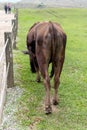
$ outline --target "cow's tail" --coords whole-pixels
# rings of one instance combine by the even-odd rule
[[[53,24],[50,20],[49,22],[51,26],[50,25],[51,29],[50,27],[51,31],[50,29],[52,39],[51,46],[52,46],[51,49],[52,49],[51,52],[51,56],[52,60],[51,58],[52,62],[52,67],[50,75],[50,77],[51,79],[54,75],[54,61],[53,63],[55,54],[55,48],[54,44],[55,40],[55,34],[56,36]]]

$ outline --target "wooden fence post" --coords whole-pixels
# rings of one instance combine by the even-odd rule
[[[18,9],[16,9],[15,17],[16,19],[16,34],[17,36],[18,26]]]
[[[16,46],[16,19],[13,19],[12,22],[12,35],[13,47],[15,50]]]
[[[8,38],[8,43],[7,44],[5,53],[6,55],[6,70],[8,74],[7,75],[7,87],[13,87],[14,85],[14,79],[13,66],[13,57],[12,44],[12,39],[11,34],[12,36],[11,32],[5,32],[5,42],[6,44]]]

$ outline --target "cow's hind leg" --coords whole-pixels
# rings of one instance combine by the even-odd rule
[[[44,84],[46,92],[46,96],[45,105],[45,110],[46,114],[50,114],[52,111],[50,100],[50,90],[51,88],[50,83],[50,79],[47,73],[44,78]]]
[[[63,56],[59,58],[60,59],[56,61],[59,61],[55,63],[54,68],[54,93],[53,104],[56,105],[59,103],[58,94],[58,89],[60,82],[60,76],[62,69],[64,61],[64,56]]]
[[[58,92],[58,89],[60,81],[59,80],[59,73],[56,72],[54,78],[54,93],[53,104],[56,105],[57,105],[59,101],[58,100],[58,94],[57,96]]]
[[[45,112],[46,114],[50,114],[52,111],[50,99],[50,88],[51,90],[50,80],[47,69],[47,65],[43,65],[40,61],[39,67],[42,75],[45,88],[46,93],[45,106]]]
[[[39,71],[35,72],[37,73],[36,81],[39,82],[41,81],[40,72]]]

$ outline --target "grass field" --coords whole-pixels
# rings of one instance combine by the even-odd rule
[[[14,51],[14,63],[16,67],[15,74],[15,84],[19,85],[20,87],[24,89],[24,92],[19,100],[18,111],[16,114],[17,118],[21,123],[21,126],[23,126],[23,130],[27,130],[29,126],[30,127],[34,130],[87,130],[87,9],[63,9],[65,8],[60,9],[54,8],[56,9],[20,9],[19,12],[19,24],[18,37],[17,50]],[[38,21],[50,21],[48,20],[55,21],[59,23],[60,23],[67,35],[67,39],[66,56],[64,65],[60,81],[61,81],[58,94],[59,94],[59,96],[60,102],[58,106],[53,108],[53,112],[52,114],[48,116],[44,114],[44,106],[45,90],[42,82],[40,83],[35,82],[36,77],[34,73],[33,75],[30,70],[29,61],[29,57],[22,54],[21,52],[22,50],[26,50],[26,36],[30,26],[34,23]],[[52,87],[51,92],[53,95],[53,89]],[[53,84],[53,80],[51,80],[52,86]]]

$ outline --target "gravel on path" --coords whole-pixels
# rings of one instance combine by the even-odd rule
[[[28,128],[23,128],[23,126],[21,126],[21,122],[16,120],[18,119],[17,118],[15,113],[17,112],[18,108],[18,106],[19,100],[23,92],[23,89],[22,89],[18,87],[14,87],[12,88],[8,88],[7,91],[7,97],[6,102],[3,113],[3,118],[2,123],[0,127],[0,130],[29,130],[29,126]]]

